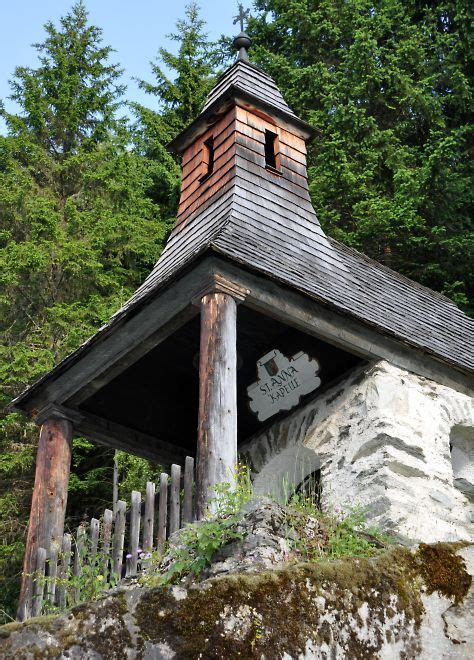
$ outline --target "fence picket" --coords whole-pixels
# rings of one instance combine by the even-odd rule
[[[166,541],[167,521],[168,497],[168,489],[169,475],[166,473],[160,473],[160,494],[159,501],[158,522],[157,545],[157,549],[162,549]]]
[[[46,588],[47,599],[51,606],[55,604],[56,588],[57,576],[58,558],[58,554],[56,550],[51,550],[50,556],[48,560],[48,578]]]
[[[111,563],[110,558],[110,552],[113,518],[113,511],[109,509],[105,509],[103,516],[103,520],[101,538],[101,554],[102,570],[104,575],[104,579],[107,579]]]
[[[127,575],[134,575],[137,573],[138,555],[140,531],[141,498],[141,493],[138,491],[132,491],[131,500],[130,523],[130,538],[129,553],[131,556],[127,565]]]
[[[113,543],[113,556],[112,569],[118,580],[120,580],[122,576],[123,555],[125,531],[125,523],[126,503],[119,499],[116,506],[117,510],[115,520]]]
[[[193,492],[194,470],[194,459],[191,457],[186,457],[185,461],[184,482],[184,496],[183,507],[182,524],[189,523],[193,521]]]
[[[146,486],[145,507],[143,530],[143,551],[147,553],[151,553],[153,546],[154,516],[155,518],[155,484],[152,482],[147,482]]]
[[[69,576],[69,570],[71,559],[71,535],[66,532],[63,536],[62,550],[61,555],[61,562],[59,572],[59,582],[57,590],[57,595],[58,607],[63,610],[67,605],[67,595],[66,582]]]
[[[46,549],[40,547],[37,549],[36,566],[32,606],[32,616],[40,616],[43,604],[43,598],[45,583]]]
[[[171,465],[171,476],[165,473],[160,474],[158,511],[156,511],[155,483],[147,482],[146,489],[143,523],[141,523],[141,492],[132,491],[130,514],[129,557],[127,561],[126,575],[136,575],[138,568],[141,524],[143,535],[142,540],[144,553],[150,553],[153,549],[156,535],[156,547],[161,550],[169,536],[194,519],[193,497],[194,479],[194,458],[186,457],[184,469],[182,507],[180,500],[181,476],[181,467],[175,464]],[[31,612],[33,616],[40,614],[43,608],[45,595],[51,604],[57,603],[61,611],[70,605],[81,601],[81,578],[86,553],[87,531],[82,523],[77,530],[75,541],[75,553],[72,552],[72,538],[70,534],[64,533],[59,562],[58,552],[52,553],[46,566],[46,551],[42,548],[38,548],[36,576],[33,580],[33,588]],[[92,518],[90,525],[90,565],[93,569],[98,562],[107,583],[110,574],[115,574],[119,581],[122,577],[124,546],[126,531],[126,502],[119,500],[115,504],[116,512],[106,508],[101,519]],[[70,567],[73,560],[72,574],[74,579],[72,587],[68,587],[71,573]],[[140,570],[146,568],[147,561],[140,561]],[[155,514],[157,521],[155,532]],[[45,580],[46,569],[48,574]]]
[[[81,590],[78,581],[82,574],[82,565],[84,557],[86,535],[86,531],[83,525],[80,525],[77,530],[76,541],[76,548],[74,556],[73,574],[76,580],[76,585],[74,589],[73,597],[74,603],[80,603],[80,594]]]
[[[169,533],[170,536],[180,528],[180,491],[181,469],[180,465],[173,464],[171,467],[171,477],[170,500],[170,510]]]
[[[90,565],[92,569],[95,567],[97,555],[99,536],[100,527],[100,523],[98,519],[92,518],[90,523],[91,531],[91,536],[90,559]]]

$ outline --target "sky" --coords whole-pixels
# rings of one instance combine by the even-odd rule
[[[159,47],[165,47],[175,51],[175,44],[165,36],[174,31],[176,21],[183,17],[187,0],[85,0],[90,22],[102,28],[104,44],[112,46],[117,52],[113,54],[113,61],[119,63],[124,70],[123,81],[127,86],[126,98],[153,107],[154,99],[142,92],[132,78],[136,77],[152,81],[149,62],[156,57]],[[6,99],[10,93],[9,81],[16,66],[29,66],[34,68],[37,64],[36,51],[30,44],[44,40],[43,25],[49,20],[55,22],[71,8],[74,0],[0,0],[0,96],[8,110],[14,110],[14,105]],[[200,14],[207,24],[207,31],[212,39],[222,34],[231,35],[238,34],[237,26],[233,26],[233,18],[237,13],[237,2],[228,0],[199,0]],[[5,126],[0,123],[0,132],[5,133]]]

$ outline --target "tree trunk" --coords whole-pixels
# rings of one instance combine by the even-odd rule
[[[52,550],[59,554],[63,532],[71,458],[72,436],[72,425],[70,420],[51,418],[45,421],[41,428],[37,453],[35,479],[30,515],[18,612],[18,620],[24,620],[31,616],[32,590],[32,580],[30,576],[36,568],[35,564],[38,548],[43,546],[49,558]]]
[[[198,434],[196,470],[196,500],[197,518],[201,519],[209,509],[214,493],[213,487],[219,482],[234,482],[237,457],[237,407],[236,374],[237,355],[236,348],[236,327],[237,305],[233,297],[225,293],[217,292],[205,295],[201,302],[200,366],[199,371],[200,387]]]

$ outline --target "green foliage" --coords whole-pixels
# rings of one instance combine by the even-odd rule
[[[170,554],[170,566],[163,575],[159,577],[158,583],[164,585],[173,583],[187,575],[198,577],[206,566],[210,565],[212,558],[218,550],[232,540],[243,538],[236,530],[237,517],[229,515],[225,517],[207,520],[198,525],[194,524],[184,528],[180,533],[180,545],[174,548]]]
[[[58,558],[59,564],[66,563],[68,567],[65,575],[58,575],[54,580],[55,589],[64,588],[66,597],[65,609],[79,603],[93,601],[102,596],[108,590],[116,586],[118,582],[118,576],[110,571],[110,550],[106,553],[101,544],[94,550],[88,525],[82,523],[80,530],[79,554],[81,568],[75,575],[73,553],[60,553]],[[42,614],[51,614],[61,612],[60,608],[46,597],[43,603]],[[50,577],[33,573],[33,580],[44,586],[47,595],[49,585],[54,581]]]
[[[474,253],[472,214],[472,161],[470,151],[472,89],[470,67],[472,54],[471,5],[465,0],[446,0],[439,2],[406,2],[402,0],[340,0],[256,0],[257,15],[250,21],[249,30],[256,43],[251,56],[274,76],[290,106],[318,130],[309,152],[309,176],[311,197],[321,222],[328,233],[414,279],[449,296],[464,307],[472,297]]]
[[[179,197],[180,167],[165,148],[167,144],[196,118],[215,79],[215,71],[220,55],[216,45],[209,41],[205,29],[205,22],[200,18],[198,6],[192,1],[185,9],[185,19],[177,22],[176,32],[168,36],[179,45],[176,54],[164,48],[160,48],[158,60],[151,63],[153,82],[139,80],[139,86],[156,101],[157,108],[152,109],[136,102],[129,103],[136,118],[134,129],[134,148],[149,162],[153,180],[150,190],[153,199],[165,207],[170,214],[175,214]]]
[[[146,460],[123,451],[117,451],[118,479],[119,499],[129,502],[131,501],[131,494],[133,490],[143,491],[145,484],[149,481],[159,484],[160,478],[160,474],[163,470],[162,466],[153,464]]]
[[[367,523],[367,509],[359,506],[351,508],[341,517],[333,518],[329,526],[329,537],[325,552],[328,557],[333,559],[337,559],[345,557],[373,556],[379,553],[381,548],[390,542],[390,538],[383,534],[375,527],[369,527]]]
[[[159,114],[156,114],[156,120],[160,122],[159,138],[171,140],[175,135],[189,125],[198,115],[206,97],[213,85],[215,78],[215,69],[221,56],[215,44],[209,42],[205,30],[205,22],[200,18],[198,6],[194,1],[186,6],[185,19],[177,22],[177,31],[168,37],[179,44],[177,55],[164,48],[159,48],[159,60],[151,64],[154,82],[150,83],[140,79],[139,85],[147,93],[158,98]],[[140,117],[143,108],[139,104],[131,104]],[[171,79],[160,65],[160,60],[164,65],[166,70],[174,73]]]
[[[14,618],[14,604],[17,596],[24,552],[24,544],[23,539],[26,532],[31,496],[32,482],[31,468],[33,464],[37,431],[34,424],[25,424],[20,415],[9,413],[0,420],[0,623],[4,623]]]
[[[81,1],[56,25],[47,22],[45,40],[36,46],[40,60],[38,69],[17,68],[12,83],[12,97],[21,108],[16,116],[0,106],[9,134],[0,138],[0,326],[3,341],[0,350],[0,406],[6,416],[0,423],[0,514],[2,595],[3,609],[13,612],[19,577],[32,488],[37,429],[17,416],[5,414],[10,400],[76,348],[110,318],[141,283],[157,259],[171,226],[179,191],[179,167],[164,147],[170,138],[197,114],[212,78],[211,50],[195,5],[190,6],[174,37],[180,44],[178,56],[161,50],[163,61],[177,76],[172,80],[153,66],[156,84],[147,90],[158,100],[159,112],[135,105],[137,123],[133,130],[117,116],[124,89],[117,83],[121,68],[110,61],[113,49],[103,45],[101,29],[88,23],[86,9]],[[96,515],[112,503],[113,452],[75,438],[69,491],[67,524],[74,529],[80,521]],[[156,476],[160,468],[120,452],[120,497],[128,500],[130,492]],[[18,504],[15,511],[11,510],[10,493]]]
[[[92,149],[107,137],[107,133],[115,124],[115,112],[119,105],[117,101],[124,91],[123,87],[116,83],[121,71],[117,65],[107,63],[113,49],[101,45],[101,29],[88,24],[86,8],[81,0],[61,19],[59,29],[50,21],[44,27],[47,35],[45,41],[36,45],[41,66],[35,70],[23,67],[17,67],[13,81],[11,98],[19,104],[24,112],[19,116],[3,113],[12,134],[19,135],[26,132],[34,137],[37,143],[55,158],[64,158],[83,149]]]
[[[72,466],[69,482],[68,493],[68,512],[67,524],[70,529],[75,531],[78,524],[102,513],[105,508],[110,508],[112,503],[112,486],[113,450],[105,447],[99,447],[83,437],[73,439]]]
[[[237,484],[234,489],[228,481],[214,486],[216,495],[211,504],[214,514],[199,522],[188,525],[179,532],[179,540],[170,549],[154,553],[151,564],[141,581],[148,586],[173,584],[187,576],[198,578],[206,567],[210,565],[215,554],[231,541],[243,539],[243,533],[239,527],[243,508],[253,495],[249,468],[239,464],[236,471]],[[316,492],[307,494],[294,493],[284,507],[287,539],[291,549],[290,559],[294,561],[319,561],[323,559],[337,559],[345,557],[368,557],[377,555],[392,541],[375,527],[369,527],[367,523],[367,510],[357,505],[344,512],[322,512],[317,503]],[[308,535],[308,528],[313,531]]]
[[[236,483],[234,487],[229,481],[215,485],[215,496],[211,502],[212,516],[199,522],[188,525],[179,532],[179,544],[173,546],[166,557],[167,570],[157,576],[152,571],[144,576],[144,584],[171,584],[186,576],[198,577],[207,566],[211,564],[212,559],[216,552],[231,541],[243,538],[241,533],[237,529],[237,525],[241,517],[242,508],[250,499],[252,492],[249,469],[245,466],[239,464],[236,469]]]
[[[8,127],[8,135],[0,138],[0,334],[0,408],[5,416],[0,424],[1,471],[0,488],[0,514],[4,543],[0,551],[2,581],[13,588],[2,589],[3,609],[12,612],[21,568],[22,547],[29,513],[37,429],[16,415],[7,415],[7,407],[12,398],[65,357],[104,324],[143,280],[158,257],[169,228],[169,175],[131,148],[131,130],[115,117],[123,90],[116,84],[120,69],[109,61],[111,47],[101,45],[101,29],[88,24],[85,8],[80,2],[60,21],[59,28],[48,22],[44,42],[36,46],[41,62],[36,70],[17,68],[12,85],[12,97],[21,107],[17,116],[0,109]],[[75,440],[68,512],[70,526],[101,511],[112,502],[112,453],[82,440]],[[163,182],[160,201],[153,199],[153,191],[159,184],[161,175]],[[7,497],[13,492],[19,507],[13,513]]]
[[[336,559],[345,557],[374,556],[392,542],[390,538],[382,533],[377,527],[368,525],[367,520],[368,509],[358,505],[349,508],[344,511],[339,510],[324,512],[319,508],[318,492],[306,494],[295,493],[289,500],[286,515],[288,528],[293,532],[288,535],[290,546],[300,560],[317,561],[325,558]],[[308,537],[302,531],[309,520],[313,520],[320,529]]]

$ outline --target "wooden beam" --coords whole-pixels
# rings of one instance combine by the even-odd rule
[[[471,396],[474,380],[472,376],[457,369],[433,355],[411,346],[357,320],[339,313],[313,300],[264,277],[244,270],[238,266],[215,256],[213,262],[209,264],[209,270],[217,273],[249,291],[244,304],[259,312],[325,341],[337,347],[369,360],[384,359],[399,367],[428,378]]]
[[[233,480],[237,459],[237,415],[236,370],[237,359],[236,346],[236,327],[237,303],[231,295],[220,292],[212,292],[202,297],[201,314],[199,414],[196,471],[196,500],[197,518],[201,519],[207,512],[214,493],[213,487],[219,482],[228,482]]]
[[[48,557],[54,552],[58,554],[61,548],[64,523],[71,458],[72,436],[72,422],[64,418],[49,418],[42,423],[37,453],[35,478],[24,561],[23,573],[18,612],[18,619],[22,621],[31,616],[32,591],[33,584],[30,575],[34,571],[38,548],[45,548]]]
[[[92,441],[109,447],[126,451],[146,459],[159,463],[164,466],[169,466],[173,463],[184,464],[185,457],[193,452],[154,437],[142,432],[102,418],[93,414],[80,411],[72,411],[77,417],[75,424],[75,435],[82,435]]]

